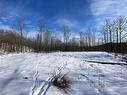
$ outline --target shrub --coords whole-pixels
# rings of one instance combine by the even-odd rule
[[[60,90],[65,91],[63,92],[68,93],[70,91],[71,85],[71,79],[70,81],[69,76],[68,78],[66,74],[57,74],[59,75],[54,75],[53,84],[53,85],[59,89]]]

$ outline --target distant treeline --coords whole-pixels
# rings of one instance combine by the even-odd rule
[[[120,18],[114,20],[106,19],[102,27],[101,32],[97,32],[94,28],[90,27],[85,31],[79,32],[79,34],[75,36],[70,35],[72,34],[72,33],[71,29],[67,26],[63,26],[63,29],[61,30],[62,36],[59,35],[50,30],[45,24],[39,23],[37,29],[38,29],[36,33],[33,37],[27,37],[27,34],[24,29],[24,22],[23,20],[19,20],[17,24],[17,28],[15,29],[13,28],[9,30],[1,29],[0,32],[0,50],[4,52],[23,52],[28,51],[41,52],[60,51],[90,51],[94,50],[101,51],[118,52],[127,53],[127,47],[126,38],[127,30],[126,32],[127,26],[127,22],[126,18],[122,17],[118,17]],[[102,36],[97,35],[98,33]]]

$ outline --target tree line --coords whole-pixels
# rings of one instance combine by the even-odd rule
[[[103,37],[103,43],[106,44],[108,43],[108,46],[105,46],[105,50],[116,52],[127,52],[127,48],[126,50],[127,46],[126,44],[127,32],[127,19],[124,17],[119,17],[118,19],[110,20],[111,19],[106,19],[104,24],[103,27],[102,33]]]
[[[9,52],[23,52],[28,51],[41,52],[60,51],[77,51],[96,50],[104,51],[119,52],[123,52],[127,51],[127,49],[125,48],[126,44],[126,36],[127,32],[126,30],[127,26],[127,22],[126,18],[122,17],[120,17],[118,18],[113,20],[107,19],[105,21],[100,32],[98,32],[94,29],[95,28],[90,27],[84,31],[79,32],[76,36],[72,35],[72,32],[70,28],[71,27],[65,26],[64,25],[61,31],[62,36],[59,36],[61,35],[54,33],[51,29],[50,30],[46,24],[38,23],[37,30],[37,34],[32,37],[27,37],[27,34],[24,29],[24,21],[21,19],[17,21],[17,23],[16,28],[13,28],[9,30],[1,29],[0,30],[0,50],[4,51],[4,52],[8,51]],[[100,33],[101,36],[96,35],[99,33]]]

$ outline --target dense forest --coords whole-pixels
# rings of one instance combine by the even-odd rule
[[[101,27],[100,31],[95,31],[95,30],[92,26],[87,29],[85,30],[87,31],[79,31],[78,35],[73,36],[70,27],[66,26],[62,26],[64,27],[61,29],[62,38],[59,34],[53,33],[55,32],[50,30],[46,24],[39,23],[37,27],[36,35],[32,36],[33,37],[28,37],[26,31],[25,33],[24,24],[25,22],[22,20],[21,19],[17,21],[17,26],[16,28],[12,28],[9,30],[4,29],[0,29],[0,50],[4,52],[23,52],[27,51],[42,52],[61,51],[94,51],[92,50],[101,51],[117,52],[122,53],[127,53],[127,43],[126,38],[127,30],[126,32],[127,26],[127,22],[126,18],[122,17],[119,17],[119,18],[111,20],[112,19],[106,19]]]

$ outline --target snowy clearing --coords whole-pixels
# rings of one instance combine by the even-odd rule
[[[54,53],[27,53],[21,54],[23,53],[17,54],[0,55],[0,95],[29,95],[29,93],[31,89],[32,88],[34,79],[38,81],[36,81],[35,94],[33,95],[38,95],[37,92],[42,83],[47,80],[47,78],[51,77],[54,72],[58,71],[63,64],[66,64],[65,68],[60,72],[64,74],[66,74],[67,73],[72,82],[70,91],[68,95],[127,95],[127,65],[118,65],[121,64],[126,64],[125,62],[121,62],[119,57],[115,57],[114,54],[110,54],[105,52],[58,52]],[[68,94],[66,94],[55,87],[51,85],[51,86],[46,93],[46,95],[66,95]],[[99,64],[102,62],[107,62],[112,63],[112,64]],[[38,76],[37,79],[32,76]],[[116,65],[112,65],[114,63]],[[40,95],[44,95],[43,93]],[[38,68],[37,66],[38,63]]]

